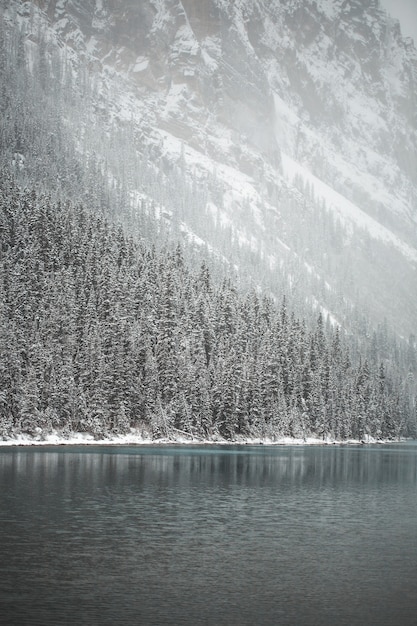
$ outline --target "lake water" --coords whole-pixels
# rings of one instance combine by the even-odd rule
[[[406,626],[417,624],[417,443],[378,446],[271,447],[267,446],[153,447],[74,447],[0,448],[0,623],[8,625],[165,625],[350,625]]]

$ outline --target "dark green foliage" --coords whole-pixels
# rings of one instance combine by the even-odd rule
[[[47,197],[19,189],[5,170],[0,182],[0,433],[2,437],[19,433],[88,432],[98,436],[127,433],[132,427],[159,437],[174,437],[180,434],[201,437],[266,437],[319,435],[341,438],[392,437],[408,433],[416,413],[408,392],[413,388],[412,371],[404,386],[394,366],[375,359],[379,349],[376,334],[372,338],[372,360],[360,359],[357,366],[339,329],[326,329],[321,314],[311,331],[287,309],[285,301],[279,309],[267,298],[260,299],[254,292],[242,297],[229,280],[217,287],[206,264],[192,273],[183,260],[181,248],[158,252],[125,236],[120,229],[80,207],[52,203]]]

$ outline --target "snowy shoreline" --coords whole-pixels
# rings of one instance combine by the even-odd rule
[[[234,445],[249,446],[261,445],[270,446],[345,445],[387,444],[397,442],[402,440],[377,440],[368,436],[361,440],[336,440],[328,438],[324,439],[311,437],[301,438],[284,437],[273,440],[269,438],[245,438],[232,440],[216,439],[197,439],[182,437],[153,439],[138,433],[131,433],[110,438],[95,439],[92,435],[84,433],[73,433],[70,437],[65,437],[58,433],[52,433],[48,435],[31,437],[29,436],[21,436],[0,441],[0,447],[54,446],[156,446],[184,445],[192,446]]]

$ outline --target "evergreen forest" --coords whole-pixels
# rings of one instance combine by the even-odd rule
[[[182,437],[213,439],[274,438],[315,436],[342,439],[391,438],[415,434],[416,419],[410,375],[404,379],[402,372],[410,368],[414,355],[396,350],[396,361],[383,355],[393,352],[382,332],[358,353],[346,333],[326,322],[320,313],[312,326],[294,315],[284,299],[279,303],[252,290],[242,294],[231,280],[214,281],[205,262],[193,272],[187,265],[180,245],[159,248],[126,235],[122,228],[108,222],[105,217],[82,206],[56,201],[32,188],[22,189],[8,172],[3,169],[0,188],[0,435],[2,439],[22,434],[41,436],[56,431],[64,437],[76,432],[90,433],[97,438],[134,431],[156,439]]]

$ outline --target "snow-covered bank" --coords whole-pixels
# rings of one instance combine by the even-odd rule
[[[28,436],[20,435],[0,441],[0,447],[25,446],[68,446],[91,445],[98,446],[143,445],[197,445],[203,446],[216,445],[282,445],[290,446],[305,445],[356,445],[378,443],[391,443],[387,440],[377,440],[368,436],[361,440],[337,440],[330,438],[319,438],[313,437],[299,438],[283,437],[274,439],[268,438],[237,438],[233,440],[228,440],[217,438],[205,439],[181,437],[153,439],[139,432],[134,432],[109,438],[96,439],[93,435],[82,433],[72,433],[68,437],[56,432],[46,435]]]

